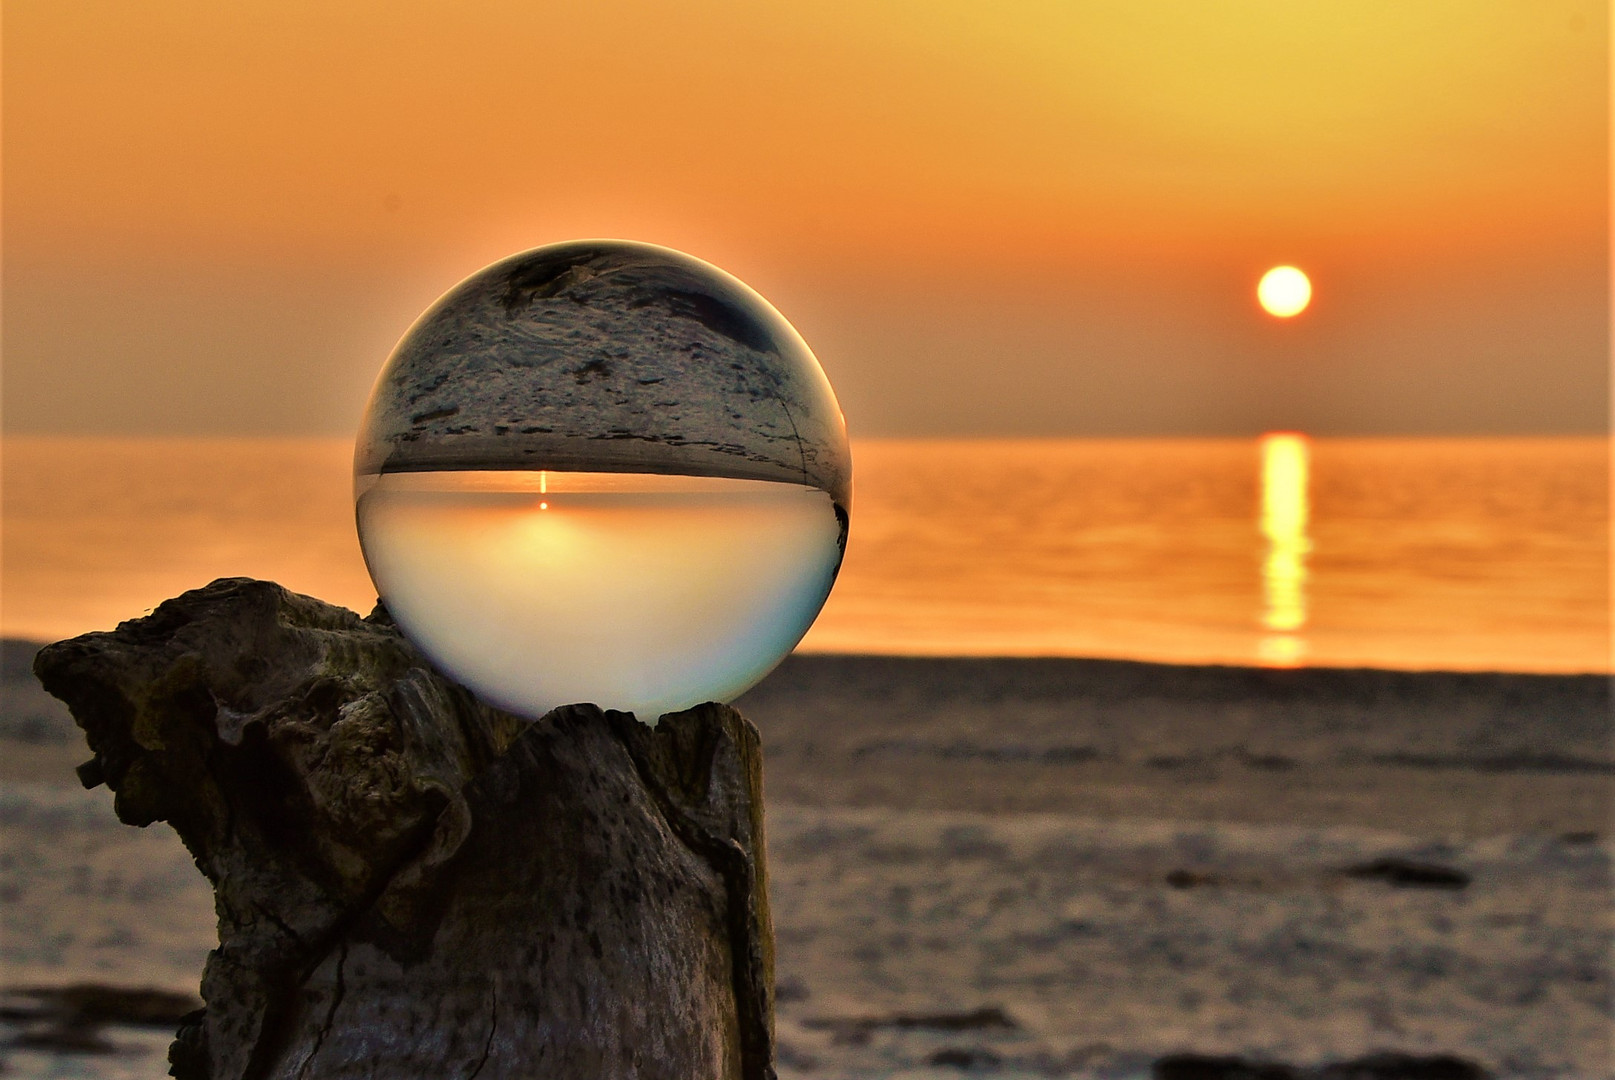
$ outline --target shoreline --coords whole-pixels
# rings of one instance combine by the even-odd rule
[[[873,652],[809,649],[788,653],[780,667],[796,662],[834,662],[1063,665],[1114,665],[1120,668],[1163,669],[1174,671],[1218,672],[1303,673],[1344,673],[1354,675],[1484,677],[1556,680],[1596,680],[1615,681],[1615,670],[1542,671],[1513,668],[1418,667],[1378,666],[1370,664],[1271,664],[1228,661],[1174,661],[1115,656],[1071,655],[1049,652],[958,653],[941,651]],[[13,634],[0,634],[0,651],[31,654],[56,640],[70,640],[73,635],[60,639]],[[100,631],[90,630],[83,633],[111,632],[112,626]]]
[[[1384,669],[1270,668],[1071,658],[913,657],[805,653],[793,655],[733,704],[760,729],[766,753],[770,804],[1006,814],[1057,813],[1101,820],[1185,820],[1251,824],[1350,825],[1432,836],[1476,837],[1519,833],[1604,837],[1615,814],[1615,733],[1609,676],[1487,672],[1419,672]],[[35,643],[5,639],[0,734],[15,752],[0,756],[0,779],[76,783],[72,771],[87,752],[64,707],[43,692],[30,674]]]

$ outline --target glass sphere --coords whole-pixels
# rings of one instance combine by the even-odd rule
[[[844,420],[824,372],[796,330],[756,292],[712,265],[670,249],[620,241],[579,241],[538,248],[486,267],[441,297],[406,333],[379,376],[356,442],[355,497],[360,544],[377,590],[401,629],[442,669],[492,703],[534,717],[562,704],[588,702],[653,718],[704,702],[732,700],[766,674],[798,643],[824,603],[841,563],[849,523],[851,464]]]

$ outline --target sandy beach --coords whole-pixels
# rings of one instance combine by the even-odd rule
[[[1390,1051],[1502,1076],[1606,1077],[1610,1063],[1610,829],[1615,777],[1608,681],[1604,677],[1184,667],[1115,661],[795,656],[737,703],[764,734],[772,895],[778,936],[780,1075],[797,1078],[1168,1075],[1173,1054],[1229,1055],[1306,1070]],[[86,755],[72,724],[27,676],[33,646],[7,642],[0,752],[4,985],[10,989],[87,982],[191,992],[213,934],[210,895],[171,832],[118,825],[106,790],[80,791],[70,768]],[[105,1036],[119,1052],[94,1054],[8,1048],[7,1072],[21,1076],[162,1076],[164,1039],[153,1029],[111,1026]]]
[[[1607,677],[1160,665],[1109,660],[796,656],[735,704],[760,727],[768,754],[768,799],[783,804],[1011,813],[1052,812],[1105,819],[1142,818],[1211,822],[1391,828],[1423,835],[1477,838],[1506,833],[1580,833],[1608,827],[1614,771]]]

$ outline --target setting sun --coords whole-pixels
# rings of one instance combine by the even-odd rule
[[[1264,274],[1257,287],[1258,300],[1265,311],[1277,317],[1287,318],[1298,314],[1310,304],[1312,289],[1309,279],[1301,270],[1291,266],[1279,266],[1271,269]]]

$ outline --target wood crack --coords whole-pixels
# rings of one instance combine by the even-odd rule
[[[498,984],[496,979],[490,990],[491,1001],[490,1005],[489,1028],[482,1054],[476,1065],[468,1075],[467,1080],[474,1080],[482,1071],[489,1059],[498,1027]]]
[[[307,1074],[309,1068],[318,1055],[332,1029],[339,1008],[345,993],[344,970],[347,959],[348,949],[345,942],[340,945],[335,975],[335,984],[331,1001],[324,1020],[316,1033],[312,1047],[298,1072],[299,1080]]]
[[[635,747],[640,740],[626,735],[620,719],[615,727],[643,783],[674,834],[718,874],[725,887],[727,933],[734,999],[741,1042],[742,1080],[775,1080],[770,992],[763,969],[754,912],[752,858],[736,839],[707,830],[679,805],[641,749]],[[708,785],[718,740],[712,739],[699,749],[701,786]],[[639,723],[631,717],[626,717],[626,723]]]

